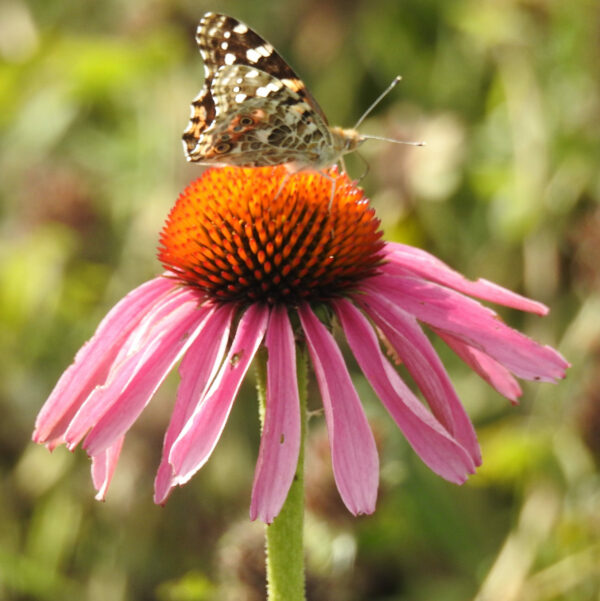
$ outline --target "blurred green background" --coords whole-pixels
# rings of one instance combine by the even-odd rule
[[[206,10],[218,10],[245,20],[271,41],[303,77],[334,124],[350,126],[398,72],[404,80],[364,124],[363,132],[428,142],[424,149],[370,142],[362,148],[370,172],[361,181],[381,217],[387,238],[422,246],[470,277],[485,277],[548,304],[553,311],[544,319],[501,310],[508,323],[559,349],[574,365],[558,386],[525,384],[521,407],[511,407],[443,348],[439,349],[480,435],[484,466],[461,488],[430,474],[411,451],[357,370],[354,378],[378,438],[381,454],[381,493],[375,515],[354,520],[344,509],[332,484],[322,415],[312,419],[308,458],[307,562],[309,599],[313,601],[486,601],[599,600],[600,596],[600,5],[597,0],[296,0],[273,2],[162,0],[79,2],[3,0],[0,7],[0,594],[1,600],[166,601],[264,599],[262,525],[248,522],[248,507],[259,434],[253,379],[246,381],[223,437],[208,465],[163,508],[152,505],[152,484],[178,377],[171,376],[129,436],[106,503],[95,502],[85,452],[48,451],[29,442],[35,416],[57,379],[108,309],[129,290],[161,271],[154,254],[162,222],[181,189],[201,172],[184,161],[180,140],[191,101],[201,87],[202,64],[193,39],[197,21]],[[358,178],[365,170],[364,160],[349,160],[350,175]],[[321,404],[313,383],[312,406]]]

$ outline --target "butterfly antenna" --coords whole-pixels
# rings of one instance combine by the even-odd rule
[[[353,129],[357,129],[362,123],[365,119],[380,102],[401,80],[403,76],[398,75],[394,79],[389,85],[376,99],[368,108],[359,119],[355,125]]]
[[[394,79],[389,85],[377,98],[363,114],[354,126],[355,131],[361,125],[364,120],[384,97],[401,81],[402,76],[398,75]],[[360,134],[363,139],[371,139],[406,145],[419,146],[424,146],[427,144],[422,141],[406,141],[371,135]]]
[[[407,141],[384,137],[371,135],[367,135],[361,134],[361,138],[366,139],[370,139],[377,140],[399,144],[409,145],[423,147],[421,146],[426,146],[426,142],[422,141]]]

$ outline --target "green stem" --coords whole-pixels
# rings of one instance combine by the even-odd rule
[[[268,601],[305,601],[303,538],[304,500],[304,448],[306,429],[306,354],[304,350],[297,349],[296,367],[300,401],[301,426],[300,449],[296,473],[283,508],[272,524],[266,526],[266,556]],[[259,411],[262,425],[264,420],[266,383],[266,352],[258,363],[258,377]]]

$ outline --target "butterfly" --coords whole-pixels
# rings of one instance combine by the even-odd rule
[[[209,12],[202,17],[197,28],[196,39],[204,64],[205,78],[202,90],[192,102],[190,121],[183,134],[183,146],[188,161],[209,164],[255,167],[284,164],[290,173],[306,169],[321,170],[336,163],[345,154],[353,151],[367,139],[381,139],[395,142],[399,141],[359,134],[356,128],[382,97],[397,84],[400,78],[396,78],[388,88],[371,106],[352,129],[329,126],[326,116],[303,82],[272,46],[245,24],[226,15]]]

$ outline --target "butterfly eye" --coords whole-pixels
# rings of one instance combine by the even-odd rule
[[[228,152],[231,148],[231,144],[223,142],[218,144],[214,147],[215,152],[219,154],[223,154]]]

